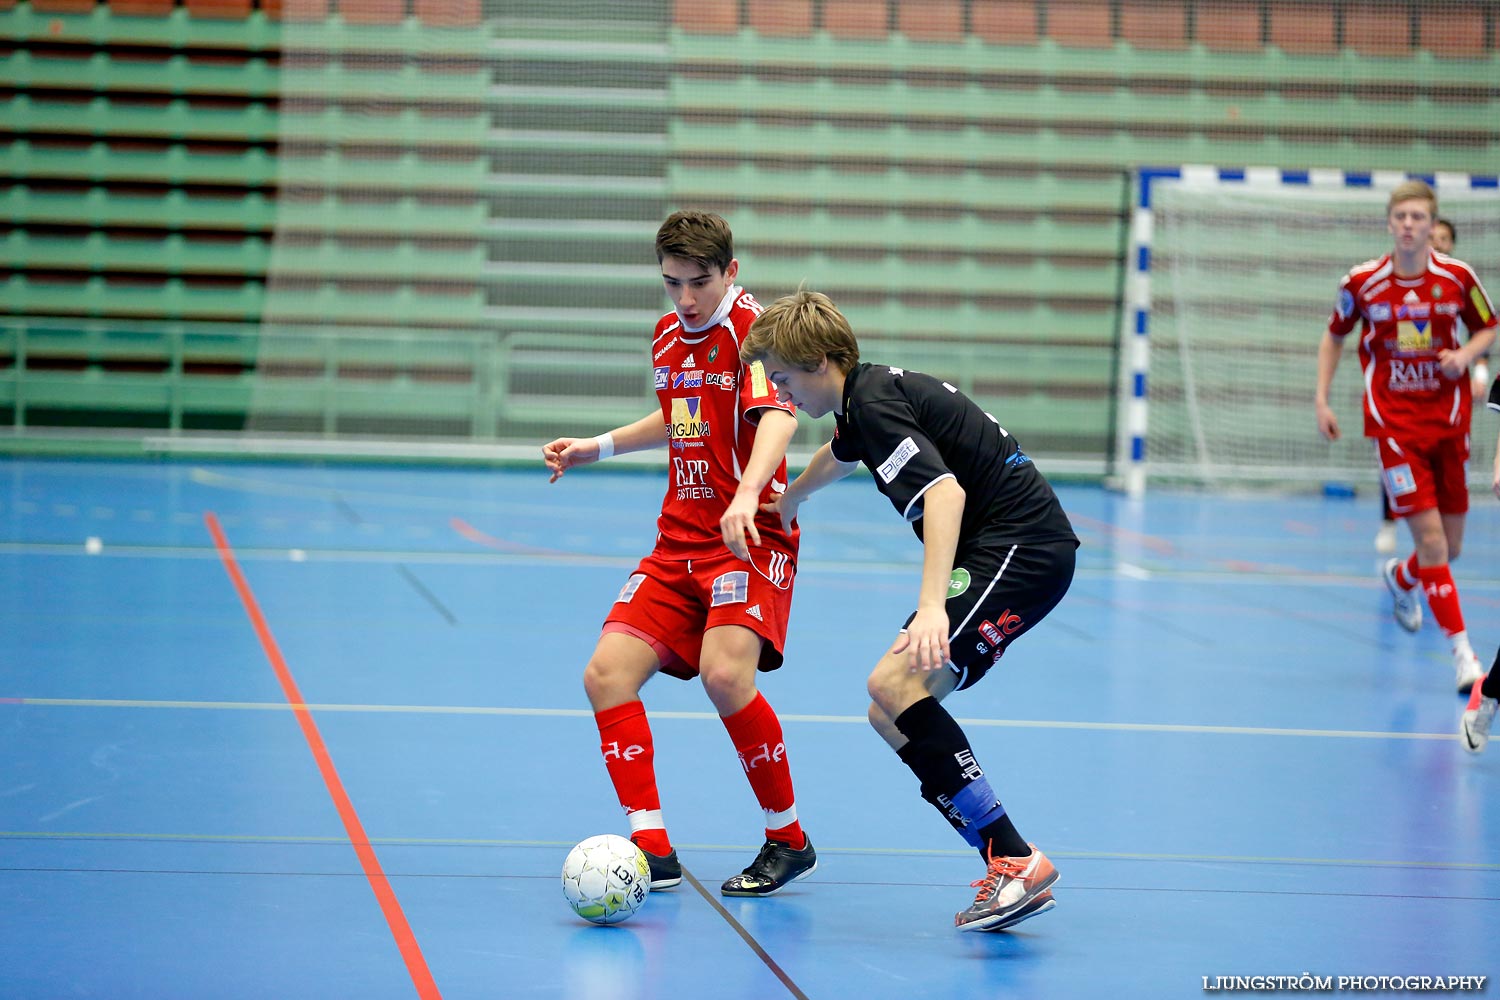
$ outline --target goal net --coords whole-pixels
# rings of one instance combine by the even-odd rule
[[[1339,441],[1326,442],[1317,430],[1313,406],[1319,342],[1332,310],[1339,281],[1352,266],[1388,252],[1392,241],[1385,224],[1386,198],[1403,174],[1301,173],[1190,167],[1140,173],[1123,357],[1121,444],[1127,490],[1139,494],[1147,479],[1187,481],[1213,486],[1342,483],[1363,487],[1376,484],[1371,446],[1362,436],[1361,375],[1354,336],[1348,338],[1329,399],[1343,433]],[[1433,176],[1441,217],[1453,221],[1457,236],[1454,255],[1472,265],[1490,290],[1500,286],[1500,191],[1493,177]],[[1475,416],[1470,486],[1488,485],[1496,434],[1480,403]]]

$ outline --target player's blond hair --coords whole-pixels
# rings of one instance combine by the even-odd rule
[[[1397,184],[1390,192],[1387,207],[1388,215],[1395,205],[1401,202],[1412,200],[1424,199],[1429,202],[1431,214],[1435,219],[1438,209],[1438,204],[1435,192],[1426,182],[1419,179],[1410,179]]]
[[[717,214],[692,210],[682,210],[673,213],[660,225],[655,238],[655,249],[659,264],[667,256],[689,259],[710,268],[726,271],[734,257],[732,232],[727,222]]]
[[[771,354],[788,363],[807,371],[815,370],[825,356],[845,375],[859,362],[859,347],[848,320],[826,295],[800,288],[795,293],[779,298],[754,320],[740,349],[741,359],[747,364]]]

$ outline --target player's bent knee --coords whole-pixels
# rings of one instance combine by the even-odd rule
[[[880,705],[872,701],[867,710],[867,718],[873,729],[889,742],[895,737],[899,737],[900,733],[893,720]]]
[[[587,697],[596,710],[630,701],[630,685],[622,677],[620,672],[612,668],[608,662],[592,658],[584,669],[583,682]]]
[[[867,692],[872,701],[888,718],[893,719],[907,706],[920,698],[925,694],[920,681],[912,675],[900,664],[884,658],[867,679]]]
[[[700,669],[700,677],[707,695],[721,715],[732,714],[748,705],[756,696],[756,668],[754,660],[705,660]]]
[[[611,652],[601,642],[584,669],[583,684],[591,705],[598,711],[638,699],[641,688],[659,666],[654,654],[642,643],[641,648],[647,651],[647,656],[620,655],[618,650]]]

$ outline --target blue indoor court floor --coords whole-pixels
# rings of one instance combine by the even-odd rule
[[[1374,500],[1153,492],[1139,505],[1090,485],[1058,488],[1084,543],[1073,591],[982,683],[947,700],[1020,830],[1060,869],[1056,909],[1007,933],[956,934],[951,916],[970,901],[981,863],[916,793],[915,781],[865,723],[864,677],[914,603],[922,548],[866,478],[844,481],[808,502],[786,667],[761,681],[784,723],[802,821],[820,852],[818,872],[771,899],[721,899],[716,887],[755,855],[762,818],[732,747],[700,686],[660,677],[647,686],[665,817],[690,878],[617,927],[586,925],[565,906],[557,874],[569,846],[588,835],[629,830],[608,782],[580,678],[606,609],[650,541],[663,483],[659,474],[584,468],[549,486],[543,469],[8,459],[0,462],[0,998],[131,1000],[467,998],[1147,998],[1204,996],[1204,976],[1489,976],[1500,963],[1500,743],[1478,757],[1460,749],[1448,646],[1430,619],[1416,636],[1399,629],[1376,571]],[[1457,577],[1474,645],[1487,666],[1500,639],[1500,501],[1477,493]]]

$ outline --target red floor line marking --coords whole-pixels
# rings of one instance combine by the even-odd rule
[[[477,544],[509,553],[540,555],[562,555],[567,554],[559,550],[534,546],[513,542],[493,536],[473,526],[461,518],[456,516],[450,518],[450,527],[464,538]]]
[[[1156,536],[1141,533],[1100,520],[1083,515],[1077,515],[1070,512],[1069,517],[1075,523],[1104,534],[1137,544],[1158,554],[1166,556],[1179,554],[1177,548],[1170,540]]]
[[[215,514],[210,511],[204,513],[204,519],[222,562],[236,589],[289,705],[292,709],[361,864],[420,997],[441,1000],[441,995],[432,977],[420,948],[346,792],[318,729],[251,590],[237,563],[234,554]]]

